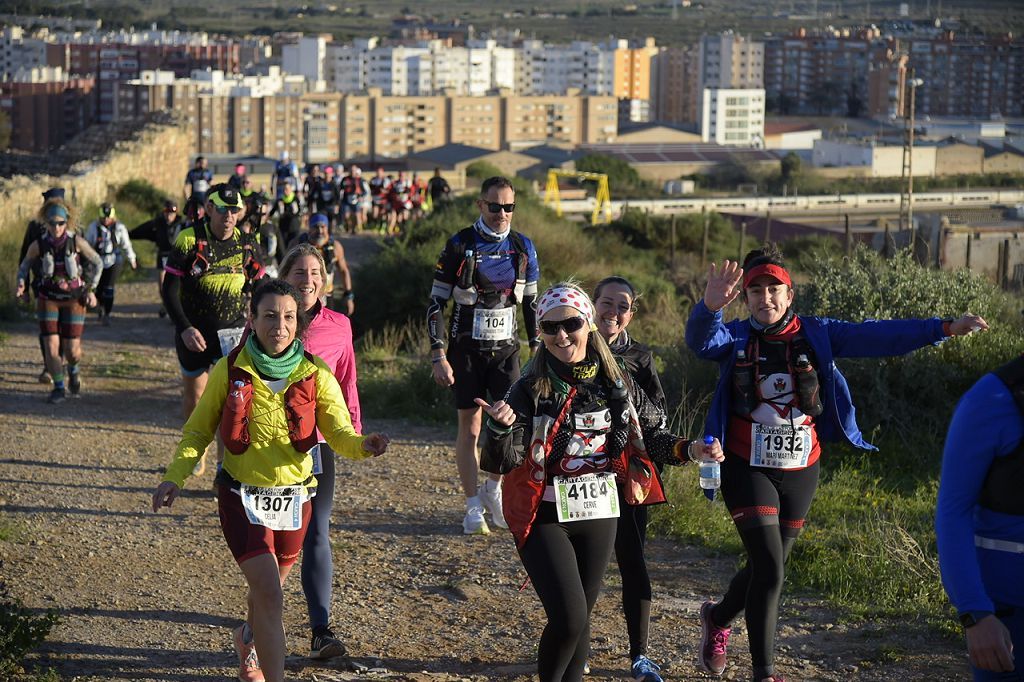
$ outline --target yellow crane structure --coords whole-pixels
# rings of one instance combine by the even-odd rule
[[[590,172],[565,170],[552,168],[548,170],[544,202],[546,206],[553,205],[558,216],[562,216],[558,181],[558,177],[567,177],[582,180],[595,180],[598,186],[595,198],[595,205],[591,218],[591,224],[610,223],[612,219],[612,211],[609,187],[607,174]]]

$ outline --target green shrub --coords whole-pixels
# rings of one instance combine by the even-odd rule
[[[132,179],[119,187],[115,193],[114,201],[118,204],[130,204],[143,213],[149,215],[155,214],[162,210],[164,201],[168,198],[163,192],[144,179]]]
[[[41,615],[35,615],[32,610],[25,608],[17,599],[12,596],[5,582],[0,578],[0,679],[25,679],[22,666],[25,655],[43,641],[58,621],[56,612],[48,611]]]

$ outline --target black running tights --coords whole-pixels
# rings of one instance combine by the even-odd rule
[[[518,553],[539,597],[548,619],[538,646],[538,673],[540,682],[578,682],[582,679],[590,648],[590,615],[599,594],[604,574],[612,554],[617,522],[616,518],[558,523],[553,502],[542,502],[529,536]]]
[[[727,506],[732,514],[747,553],[747,563],[733,578],[723,599],[712,611],[712,621],[723,628],[742,612],[745,614],[754,678],[759,679],[773,674],[774,647],[779,605],[785,575],[784,566],[802,526],[817,486],[819,467],[817,463],[805,469],[788,471],[750,467],[744,459],[729,456],[722,468],[722,494]]]
[[[626,505],[620,493],[620,513],[615,542],[615,554],[622,582],[622,602],[629,642],[629,657],[631,661],[639,655],[646,655],[648,646],[649,626],[652,596],[652,587],[644,554],[648,516],[648,507],[642,505],[632,506]]]

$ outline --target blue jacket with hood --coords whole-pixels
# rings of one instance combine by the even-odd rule
[[[858,448],[876,450],[874,446],[864,440],[857,423],[848,384],[834,362],[836,357],[883,357],[900,355],[943,340],[943,320],[936,318],[920,320],[869,320],[859,323],[809,316],[800,316],[803,334],[817,357],[817,367],[824,411],[815,421],[819,438],[824,441],[846,441]],[[685,342],[700,358],[720,362],[720,375],[704,432],[719,438],[724,449],[732,392],[732,379],[736,350],[746,348],[751,331],[750,319],[736,319],[724,324],[722,311],[711,311],[701,299],[693,308],[685,329]]]

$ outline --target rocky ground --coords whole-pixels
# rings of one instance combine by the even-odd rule
[[[210,473],[193,481],[170,512],[150,513],[150,497],[180,433],[180,385],[169,323],[158,318],[155,282],[121,285],[113,325],[86,327],[83,396],[56,407],[45,403],[47,388],[36,381],[40,366],[34,322],[5,325],[0,348],[0,525],[13,529],[13,537],[0,543],[3,578],[27,607],[58,610],[61,621],[29,663],[55,669],[64,680],[231,680],[237,670],[230,637],[244,610],[243,580],[220,535]],[[288,678],[295,680],[531,680],[536,642],[545,621],[537,599],[528,585],[508,534],[500,530],[485,538],[461,535],[462,506],[452,459],[453,428],[431,428],[372,414],[365,417],[365,430],[385,430],[395,439],[388,455],[373,461],[340,463],[331,534],[335,553],[333,625],[352,657],[319,664],[305,657],[309,644],[303,597],[297,571],[286,586],[286,622],[289,640]],[[912,623],[842,624],[838,615],[816,601],[790,597],[783,603],[778,668],[791,680],[967,680],[960,644],[944,640]],[[667,680],[711,679],[696,669],[697,609],[704,599],[720,592],[735,566],[731,559],[710,559],[698,549],[655,537],[648,546],[656,592],[650,655],[661,663]],[[625,629],[617,599],[618,576],[612,567],[594,617],[591,680],[627,678]],[[724,679],[745,680],[749,663],[741,626],[732,640],[733,663]],[[345,241],[356,258],[363,244]]]

